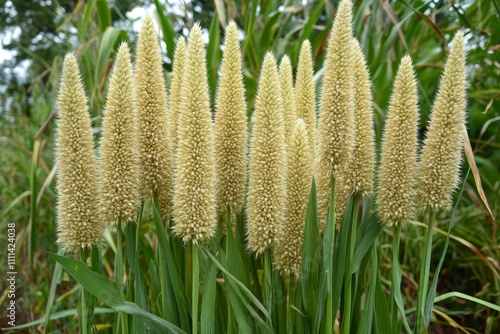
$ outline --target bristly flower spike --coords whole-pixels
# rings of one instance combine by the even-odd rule
[[[320,103],[320,113],[318,129],[318,154],[315,172],[318,194],[318,211],[321,225],[319,230],[323,231],[330,197],[332,178],[338,179],[341,174],[345,173],[350,160],[354,143],[354,76],[352,34],[352,4],[350,0],[343,0],[339,5],[329,41],[325,61],[325,71],[323,79]]]
[[[103,132],[100,144],[99,169],[100,202],[99,206],[101,218],[107,225],[114,226],[121,222],[135,221],[139,204],[139,156],[137,118],[137,113],[133,80],[132,67],[128,45],[124,42],[119,47],[115,60],[109,86],[103,122]]]
[[[58,196],[57,211],[57,219],[58,243],[62,243],[65,250],[72,252],[76,252],[84,248],[100,244],[103,238],[103,225],[98,216],[97,206],[98,202],[98,191],[95,153],[93,147],[93,141],[91,125],[86,98],[76,58],[72,53],[66,55],[64,60],[58,98],[58,114],[56,148],[57,180],[57,192]]]
[[[313,78],[314,71],[311,46],[309,40],[305,40],[302,44],[300,51],[297,69],[295,88],[297,117],[303,119],[306,124],[309,138],[310,147],[311,149],[310,156],[315,158],[316,150],[317,124],[316,115],[316,109],[315,86]]]
[[[245,94],[242,71],[242,62],[238,37],[238,30],[235,22],[229,22],[226,33],[224,53],[221,66],[221,71],[217,95],[217,102],[215,118],[215,132],[217,183],[218,209],[224,218],[228,205],[232,214],[240,213],[243,209],[246,173],[246,157],[247,127]]]
[[[277,241],[279,229],[281,228],[285,216],[286,194],[286,162],[285,129],[283,114],[283,104],[278,74],[275,59],[269,51],[265,56],[260,75],[256,98],[250,147],[249,184],[247,211],[248,222],[247,226],[248,248],[257,254],[261,254]]]
[[[181,100],[178,127],[178,149],[176,157],[174,196],[174,221],[173,232],[185,241],[195,244],[205,242],[216,233],[216,178],[214,140],[209,100],[209,96],[204,47],[200,25],[196,23],[190,33],[184,72],[183,84],[181,90]]]
[[[307,208],[313,173],[313,162],[310,157],[310,153],[309,136],[305,122],[299,118],[296,122],[295,128],[289,143],[288,150],[287,205],[287,210],[286,219],[280,232],[274,255],[276,267],[286,274],[293,274],[300,279],[301,272],[302,254]]]
[[[140,31],[137,46],[137,57],[135,71],[135,80],[138,112],[139,118],[139,134],[141,182],[141,192],[144,198],[153,199],[154,192],[158,195],[160,208],[163,216],[170,215],[172,203],[172,192],[171,149],[168,135],[167,101],[160,49],[156,27],[152,17],[148,15],[144,20]]]
[[[284,113],[285,129],[285,136],[287,143],[291,138],[292,134],[294,130],[296,119],[297,119],[295,95],[293,83],[293,77],[291,61],[288,55],[284,55],[282,59],[280,64],[279,71],[279,75],[283,100]]]
[[[389,227],[400,224],[404,224],[413,219],[415,210],[417,158],[417,142],[419,114],[418,109],[417,84],[410,56],[407,55],[403,57],[397,73],[391,98],[383,136],[381,161],[379,173],[378,191],[376,203],[380,218]]]
[[[170,114],[169,123],[169,131],[171,143],[171,148],[173,157],[172,159],[175,164],[175,155],[177,151],[178,138],[177,133],[177,127],[180,109],[181,87],[183,80],[183,69],[184,67],[187,49],[186,43],[184,38],[180,37],[176,45],[174,54],[173,65],[172,78],[170,90],[170,99],[169,110]]]
[[[418,191],[418,203],[421,210],[451,209],[451,196],[459,181],[459,173],[462,157],[463,138],[462,133],[466,119],[466,81],[464,37],[463,32],[459,31],[455,34],[454,42],[447,60],[432,110],[428,130],[422,151],[419,174]]]

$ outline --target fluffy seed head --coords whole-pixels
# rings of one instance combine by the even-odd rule
[[[288,55],[285,55],[282,59],[280,64],[279,71],[279,77],[281,86],[281,90],[283,99],[284,112],[285,130],[285,137],[287,141],[291,138],[295,126],[295,122],[297,118],[296,111],[295,94],[293,84],[293,80],[292,67],[290,59]]]
[[[250,250],[259,254],[276,242],[279,230],[284,220],[286,197],[286,163],[285,130],[283,115],[283,104],[278,74],[275,60],[272,54],[268,52],[265,56],[259,80],[253,117],[253,129],[250,146],[249,185],[247,211],[248,225],[247,223],[248,246]]]
[[[289,143],[288,150],[287,214],[286,219],[280,231],[279,236],[274,255],[276,267],[286,274],[294,274],[298,279],[301,274],[301,267],[302,249],[306,217],[310,186],[312,181],[313,165],[310,155],[310,149],[308,132],[305,122],[299,118],[296,122],[295,128]]]
[[[183,80],[183,71],[186,54],[186,44],[184,38],[181,36],[177,42],[174,54],[173,63],[172,80],[170,90],[170,101],[169,110],[170,114],[169,121],[169,132],[171,140],[171,145],[173,161],[171,162],[175,163],[175,155],[177,151],[178,136],[177,135],[177,126],[179,114],[181,87]]]
[[[348,171],[349,185],[356,194],[367,195],[372,192],[373,181],[375,160],[375,151],[373,121],[373,116],[371,86],[369,74],[364,56],[360,46],[357,40],[353,39],[354,52],[355,96],[354,101],[355,107],[354,111],[355,117],[355,136],[352,156]]]
[[[215,121],[215,130],[218,209],[224,214],[228,205],[233,213],[240,213],[243,207],[246,172],[246,146],[247,134],[245,92],[243,83],[241,54],[239,45],[237,25],[232,21],[227,29],[217,97],[217,107]]]
[[[459,172],[461,161],[463,141],[462,130],[466,120],[465,110],[466,106],[466,80],[464,39],[463,32],[458,32],[455,36],[453,46],[447,60],[431,113],[429,126],[422,152],[419,172],[418,193],[419,208],[424,210],[451,209],[451,194],[456,189],[459,179]]]
[[[313,79],[313,71],[314,73],[311,45],[309,40],[305,40],[302,44],[299,56],[295,88],[297,117],[301,118],[305,121],[307,128],[311,150],[310,157],[314,157],[316,149],[316,133],[317,129],[316,120],[316,110],[315,87]]]
[[[318,129],[318,155],[315,174],[318,188],[318,208],[322,231],[328,206],[332,175],[336,179],[339,173],[344,173],[350,160],[354,143],[354,76],[352,34],[351,22],[352,18],[352,5],[350,0],[343,0],[339,6],[328,44],[325,62],[325,72],[323,78],[320,105],[320,115]]]
[[[134,89],[132,79],[132,68],[128,45],[122,42],[117,53],[108,89],[107,102],[104,113],[103,130],[100,147],[100,200],[99,207],[101,211],[101,218],[104,222],[113,226],[120,222],[134,221],[136,216],[139,203],[139,150],[137,138],[137,113]]]
[[[93,143],[91,124],[85,95],[76,58],[73,54],[67,54],[64,61],[58,99],[58,113],[56,151],[56,163],[58,167],[57,176],[57,192],[58,196],[57,211],[57,219],[58,243],[62,243],[67,251],[76,252],[82,248],[98,244],[102,241],[103,227],[99,219],[97,209],[97,184],[96,161]]]
[[[215,165],[214,139],[211,118],[204,46],[202,39],[202,32],[199,25],[195,24],[190,34],[184,71],[184,80],[181,90],[181,101],[178,128],[178,149],[176,159],[174,198],[174,222],[173,231],[186,242],[190,241],[195,243],[207,241],[215,233],[216,225]]]
[[[407,55],[402,60],[395,81],[388,112],[383,138],[377,200],[377,206],[380,217],[385,224],[389,226],[406,223],[414,217],[415,205],[415,193],[417,157],[417,136],[419,115],[418,110],[417,86],[411,58]]]
[[[142,195],[146,198],[152,198],[155,191],[160,199],[160,208],[163,215],[170,214],[172,202],[171,195],[171,150],[168,138],[167,101],[160,49],[155,24],[152,17],[148,15],[143,22],[139,35],[137,47],[137,55],[135,79],[139,120],[139,134],[141,170],[141,181]]]

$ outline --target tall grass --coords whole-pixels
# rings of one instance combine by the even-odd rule
[[[272,332],[280,332],[290,328],[298,332],[325,332],[328,320],[346,330],[345,305],[350,302],[350,332],[375,330],[385,332],[396,332],[409,323],[412,329],[415,321],[416,278],[422,259],[419,254],[424,242],[425,225],[416,220],[401,230],[402,252],[390,253],[393,233],[399,234],[399,230],[383,229],[374,212],[373,197],[367,197],[358,204],[353,198],[347,204],[340,229],[327,228],[327,238],[321,239],[318,226],[327,220],[335,222],[332,210],[329,217],[318,217],[316,190],[314,182],[309,196],[302,257],[302,277],[298,281],[264,269],[272,264],[249,253],[246,247],[245,231],[246,217],[239,213],[235,214],[235,228],[225,235],[219,229],[213,239],[194,250],[186,247],[171,231],[172,221],[165,221],[151,200],[141,204],[137,225],[127,225],[122,242],[115,242],[115,232],[105,232],[105,245],[92,255],[102,263],[91,271],[71,257],[51,256],[65,267],[63,274],[58,265],[41,277],[36,286],[42,291],[41,308],[49,314],[41,320],[48,332],[60,323],[48,319],[72,316],[76,293],[70,293],[67,271],[97,300],[93,325],[105,331],[140,332],[146,327],[153,331],[191,332],[197,325],[201,332]],[[429,4],[408,5],[362,2],[354,6],[353,28],[367,57],[373,81],[376,135],[380,135],[395,68],[402,54],[408,52],[415,58],[423,120],[427,119],[449,38],[450,26],[437,26],[437,17],[451,9],[464,26],[471,28],[470,35],[482,30],[467,23],[469,16],[482,10],[485,22],[496,15],[474,3],[463,12],[457,5],[432,9]],[[496,332],[498,315],[494,291],[499,291],[499,268],[495,262],[498,233],[494,224],[482,219],[481,227],[483,234],[469,232],[475,228],[469,223],[458,224],[450,234],[454,222],[469,222],[485,216],[482,202],[475,194],[473,183],[462,182],[462,195],[455,197],[456,206],[451,215],[442,212],[436,215],[432,248],[445,255],[446,244],[452,247],[454,255],[474,263],[470,270],[476,290],[458,289],[467,292],[439,294],[450,288],[431,275],[431,289],[437,290],[437,306],[426,306],[434,327],[444,323],[462,328],[481,326],[485,331]],[[287,52],[296,68],[300,42],[310,38],[315,59],[316,82],[320,83],[326,38],[337,7],[328,4],[300,7],[298,13],[271,0],[259,8],[254,3],[217,6],[218,17],[213,19],[207,50],[210,56],[208,62],[210,91],[214,100],[220,59],[218,30],[220,17],[233,17],[246,37],[241,41],[249,115],[253,112],[256,83],[262,60],[267,49],[273,50],[278,60]],[[102,10],[88,2],[80,19],[83,47],[77,51],[89,97],[94,126],[100,127],[101,109],[105,100],[105,85],[112,58],[126,32],[109,26]],[[20,147],[34,147],[32,152],[14,153],[9,162],[19,161],[18,166],[31,171],[32,219],[31,240],[40,239],[35,232],[41,221],[53,221],[54,193],[51,189],[52,173],[51,144],[42,133],[33,140],[20,141]],[[2,195],[18,201],[2,207],[2,220],[23,221],[24,213],[16,206],[29,198],[13,188],[3,188]],[[491,102],[495,106],[494,92],[479,89],[470,92],[470,113]],[[120,264],[126,281],[123,292],[109,280],[120,269],[113,269],[114,254],[123,248],[125,260]],[[167,42],[167,54],[172,60],[175,36],[166,16],[160,15],[163,36]],[[40,246],[32,240],[30,253],[36,270],[45,249],[55,250],[51,244]],[[131,315],[119,327],[110,315],[116,311]],[[495,187],[494,177],[482,175],[488,196]],[[485,314],[481,321],[473,322],[467,314],[479,308]],[[93,12],[99,13],[99,29],[84,31],[94,24],[90,18]],[[388,270],[396,263],[391,258],[400,254],[401,268],[394,266],[392,277]],[[460,309],[456,305],[457,297],[473,301]],[[327,293],[331,292],[331,312],[324,314],[327,305]],[[402,296],[391,286],[398,286],[398,277],[402,277]],[[28,177],[24,172],[14,175],[27,185]],[[444,260],[444,269],[463,265]],[[473,64],[481,58],[474,51],[468,58]],[[193,275],[192,265],[197,260],[200,276]],[[43,236],[55,241],[53,232],[40,231]],[[335,268],[329,281],[324,271],[329,267]],[[34,133],[42,122],[30,121]],[[200,279],[200,296],[195,281],[190,281],[194,276]],[[57,75],[53,74],[53,92],[57,91]],[[346,227],[357,221],[357,233]],[[489,162],[478,159],[478,167],[487,166]],[[232,218],[221,217],[218,222],[226,221],[226,227]],[[472,84],[483,84],[481,79],[471,79]],[[372,34],[361,34],[362,30],[371,28]],[[445,281],[452,277],[443,270]],[[451,316],[446,316],[448,308],[454,310]],[[243,15],[234,17],[239,7]],[[333,245],[333,253],[328,255],[329,245]],[[63,322],[75,326],[71,319]],[[4,180],[3,184],[12,185],[11,181]],[[455,301],[443,303],[448,297]],[[433,256],[432,269],[437,264]],[[478,133],[473,127],[469,133]]]

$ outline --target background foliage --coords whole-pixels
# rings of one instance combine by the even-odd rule
[[[301,42],[308,37],[312,41],[317,84],[322,74],[322,65],[327,38],[336,10],[337,1],[240,1],[232,0],[170,2],[160,1],[73,1],[62,0],[30,1],[11,0],[0,2],[0,25],[3,36],[11,36],[10,40],[2,38],[3,49],[12,50],[14,57],[0,63],[0,141],[3,149],[0,161],[0,238],[5,245],[7,223],[16,222],[18,238],[18,304],[24,307],[18,311],[18,324],[40,318],[45,313],[54,266],[46,251],[56,252],[54,172],[53,160],[55,99],[63,54],[69,51],[76,51],[87,90],[95,133],[99,136],[107,80],[114,53],[121,40],[129,40],[134,45],[141,8],[155,13],[162,31],[165,71],[169,80],[174,43],[181,34],[186,37],[193,22],[200,21],[208,38],[207,51],[209,79],[213,103],[224,28],[229,20],[235,20],[241,31],[249,116],[252,111],[257,78],[264,53],[270,48],[278,59],[288,53],[295,67]],[[497,1],[365,1],[354,1],[354,32],[366,54],[373,82],[376,134],[380,137],[393,80],[400,58],[407,52],[413,57],[419,83],[422,136],[449,44],[456,29],[464,29],[468,54],[468,130],[485,194],[495,217],[500,213],[500,40],[499,7]],[[480,197],[474,179],[470,175],[458,210],[456,223],[438,286],[438,294],[457,290],[500,305],[500,255],[498,223],[491,219]],[[456,298],[436,304],[435,309],[449,315],[449,320],[435,312],[433,326],[438,331],[451,330],[452,322],[473,332],[495,332],[500,330],[499,315],[486,308]],[[416,223],[403,228],[401,249],[403,276],[403,297],[416,296],[416,278],[404,272],[418,272],[424,229]],[[76,284],[64,273],[52,309],[61,310],[76,306]],[[386,230],[379,239],[382,283],[389,289],[391,261],[389,249],[391,231]],[[75,322],[66,317],[49,324],[54,332],[71,332]],[[112,251],[109,246],[104,252],[104,268],[112,276]],[[447,231],[450,215],[444,214],[438,218],[437,228]],[[433,244],[437,251],[441,249],[445,236],[438,233]],[[6,293],[0,295],[0,308],[5,308]],[[5,268],[7,256],[1,255],[0,267]],[[432,269],[438,264],[435,256]],[[5,325],[3,317],[0,326]]]

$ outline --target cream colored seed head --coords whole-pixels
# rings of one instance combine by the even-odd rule
[[[156,27],[152,17],[148,15],[144,20],[139,35],[137,46],[137,58],[135,72],[135,79],[139,125],[139,138],[141,169],[141,193],[146,198],[152,198],[154,193],[157,192],[160,202],[160,209],[164,217],[171,212],[172,200],[172,193],[171,149],[169,141],[167,114],[167,101],[161,56]]]
[[[280,232],[274,255],[276,267],[285,274],[293,274],[300,279],[301,271],[302,245],[303,245],[305,224],[309,195],[313,173],[313,163],[310,157],[310,148],[308,134],[305,122],[299,118],[296,122],[295,128],[289,143],[288,152],[287,212],[286,219]]]
[[[451,193],[456,189],[459,179],[463,142],[462,132],[466,119],[466,80],[464,39],[463,32],[459,31],[455,36],[453,46],[447,60],[432,110],[430,118],[430,122],[421,156],[418,187],[418,202],[421,210],[451,209]]]
[[[332,176],[337,178],[339,174],[345,172],[351,157],[354,141],[354,70],[351,19],[352,21],[352,4],[350,0],[343,0],[339,6],[328,44],[325,62],[325,72],[323,78],[320,105],[320,113],[318,129],[318,154],[315,172],[318,194],[318,210],[320,221],[320,230],[324,230],[324,224],[329,203],[331,182]]]
[[[275,58],[269,51],[265,56],[263,63],[259,80],[253,117],[252,135],[250,146],[249,184],[247,210],[247,224],[248,248],[259,255],[277,241],[278,233],[284,220],[286,200],[286,163],[285,130],[283,115],[283,104]]]
[[[372,192],[375,160],[375,151],[373,121],[373,116],[371,86],[370,78],[366,63],[365,57],[357,40],[353,38],[354,54],[355,96],[354,101],[355,107],[354,111],[355,117],[355,137],[352,157],[348,170],[349,186],[353,192],[366,196]]]
[[[180,112],[178,126],[178,135],[179,139],[176,160],[174,199],[174,225],[172,231],[186,242],[190,241],[195,244],[206,241],[215,234],[216,226],[215,160],[214,139],[211,118],[204,46],[202,39],[202,32],[199,25],[195,24],[191,31],[189,39],[181,95]]]
[[[170,111],[169,124],[170,128],[169,131],[172,147],[172,163],[175,164],[175,155],[177,151],[178,138],[177,133],[177,128],[179,115],[180,103],[181,85],[183,81],[183,71],[186,54],[186,44],[184,38],[180,37],[176,45],[173,61],[173,67],[170,91],[170,98],[169,113]]]
[[[217,96],[215,122],[215,136],[218,206],[220,212],[224,218],[228,205],[233,213],[240,213],[243,209],[246,173],[246,152],[247,128],[245,94],[242,72],[242,64],[237,27],[234,22],[230,22],[227,29]]]
[[[100,244],[103,238],[103,225],[99,219],[97,209],[97,182],[96,163],[90,119],[85,95],[76,58],[73,54],[67,54],[64,60],[58,99],[58,114],[56,148],[57,180],[57,192],[58,196],[57,211],[57,219],[58,243],[62,243],[65,250],[72,252],[76,252],[86,247]]]
[[[418,110],[417,85],[411,58],[407,55],[402,60],[397,73],[391,98],[383,137],[381,161],[379,173],[378,191],[376,203],[381,220],[388,226],[406,223],[414,217],[415,205],[415,195],[417,156],[417,136],[419,115]]]
[[[316,109],[315,86],[313,78],[314,71],[311,47],[309,40],[305,40],[302,44],[300,51],[297,69],[297,73],[295,86],[296,102],[297,117],[301,118],[305,121],[307,128],[311,150],[310,157],[315,157],[316,151],[317,122],[316,117]]]
[[[120,46],[115,59],[107,96],[107,102],[104,113],[103,130],[100,146],[100,173],[99,177],[100,187],[100,201],[99,206],[102,221],[114,227],[119,222],[135,221],[139,204],[139,156],[137,118],[135,95],[132,79],[132,68],[128,45],[124,42]]]
[[[294,91],[293,80],[292,67],[290,59],[288,55],[284,55],[282,59],[280,64],[279,71],[279,75],[283,100],[284,111],[285,131],[286,143],[290,140],[295,126],[295,122],[297,118],[296,109],[295,93]]]

